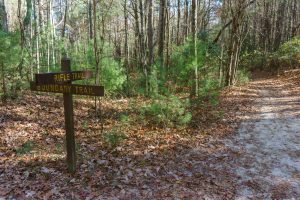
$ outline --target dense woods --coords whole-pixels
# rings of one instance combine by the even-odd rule
[[[275,71],[281,66],[278,57],[274,53],[279,51],[282,44],[296,37],[299,32],[300,25],[299,20],[299,2],[295,0],[286,0],[282,1],[272,0],[226,0],[222,1],[204,0],[133,0],[113,1],[81,0],[77,1],[59,0],[23,0],[7,1],[1,0],[1,42],[1,60],[2,95],[8,96],[27,86],[27,82],[32,79],[35,72],[59,71],[60,58],[65,53],[71,58],[76,68],[94,69],[96,73],[96,84],[104,84],[108,90],[108,95],[119,94],[130,96],[139,94],[148,95],[165,94],[166,90],[170,92],[174,89],[189,92],[191,96],[198,96],[204,88],[215,89],[219,87],[233,85],[246,78],[247,70],[255,68],[262,68],[266,66]]]
[[[300,197],[299,161],[300,143],[300,108],[300,0],[0,0],[0,199],[296,199]]]

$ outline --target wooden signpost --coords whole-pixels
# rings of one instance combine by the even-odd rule
[[[67,58],[63,58],[61,62],[61,72],[57,73],[51,73],[37,74],[35,75],[36,81],[30,83],[31,90],[34,91],[44,92],[59,93],[63,93],[64,105],[65,124],[66,134],[67,157],[68,171],[74,173],[76,170],[76,157],[75,144],[74,123],[73,100],[72,94],[79,95],[100,96],[104,96],[104,87],[100,86],[78,85],[72,84],[72,81],[87,79],[92,78],[92,71],[71,71],[71,61]]]

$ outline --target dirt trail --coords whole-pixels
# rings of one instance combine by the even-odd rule
[[[290,88],[278,81],[271,80],[252,83],[253,87],[258,91],[261,97],[256,99],[254,105],[256,112],[248,113],[245,120],[240,126],[238,130],[238,134],[223,141],[231,154],[239,155],[234,159],[229,162],[220,164],[226,169],[231,171],[237,177],[236,190],[236,199],[293,199],[300,198],[300,119],[299,114],[300,106],[300,96],[292,92]],[[221,157],[230,155],[220,155]]]

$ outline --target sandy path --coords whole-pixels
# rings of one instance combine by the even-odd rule
[[[247,120],[241,124],[237,135],[225,140],[224,143],[229,150],[238,154],[237,158],[232,160],[228,163],[226,163],[224,167],[233,172],[237,177],[237,184],[236,199],[296,199],[300,198],[300,119],[299,115],[300,103],[300,97],[289,92],[288,88],[270,81],[253,83],[261,95],[255,102],[255,108],[257,111],[246,116]]]

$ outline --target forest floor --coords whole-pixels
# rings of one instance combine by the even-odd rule
[[[140,121],[139,114],[131,107],[140,107],[148,102],[144,99],[136,99],[102,100],[104,133],[99,118],[95,118],[92,99],[75,99],[74,106],[78,164],[76,174],[69,174],[66,169],[64,143],[64,122],[61,96],[26,92],[19,99],[0,104],[0,199],[290,199],[300,197],[300,164],[298,160],[300,148],[300,114],[300,70],[286,72],[278,77],[254,81],[244,86],[229,88],[223,91],[218,106],[207,106],[200,108],[194,108],[193,122],[188,128],[159,128]],[[113,147],[106,139],[114,133],[122,133],[125,137]],[[120,122],[121,113],[131,117],[127,122]]]

